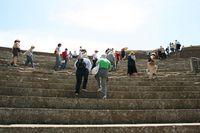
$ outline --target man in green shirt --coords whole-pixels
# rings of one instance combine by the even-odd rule
[[[107,86],[108,72],[111,67],[111,64],[109,60],[107,58],[106,60],[106,55],[102,55],[100,59],[97,61],[97,65],[99,65],[99,70],[97,74],[95,75],[96,81],[97,79],[99,89],[97,90],[103,93],[103,99],[106,99],[107,97]]]

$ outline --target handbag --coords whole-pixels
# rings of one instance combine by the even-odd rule
[[[99,65],[95,66],[91,71],[92,75],[96,75],[98,73],[99,69]]]

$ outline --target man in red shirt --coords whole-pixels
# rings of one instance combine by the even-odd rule
[[[61,55],[62,57],[62,62],[63,60],[62,65],[62,69],[66,69],[67,68],[68,54],[68,49],[66,47],[65,51],[63,51]]]

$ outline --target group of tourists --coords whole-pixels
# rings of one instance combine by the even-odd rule
[[[75,55],[74,54],[72,55],[70,51],[69,53],[67,47],[62,53],[61,50],[62,45],[60,42],[55,49],[54,53],[56,61],[55,62],[54,70],[58,71],[56,70],[66,69],[68,61],[72,58],[76,58],[74,65],[76,76],[75,95],[78,96],[80,92],[81,86],[82,84],[82,89],[83,91],[87,91],[87,87],[88,77],[90,73],[94,74],[94,78],[96,79],[98,86],[98,92],[101,92],[103,100],[107,98],[107,87],[108,75],[109,71],[115,71],[117,70],[119,61],[125,62],[123,61],[127,59],[127,74],[130,76],[134,76],[138,75],[138,72],[136,66],[136,57],[135,52],[130,52],[129,55],[126,51],[127,47],[120,50],[122,51],[116,51],[115,52],[113,48],[110,48],[106,49],[105,54],[101,55],[100,59],[98,56],[98,50],[95,50],[94,53],[91,58],[92,62],[90,60],[88,56],[87,55],[87,51],[80,46],[79,53]],[[166,58],[165,55],[165,51],[163,47],[161,46],[159,50],[161,52],[155,52],[149,53],[149,57],[147,63],[147,71],[146,71],[150,79],[155,78],[157,74],[157,70],[158,68],[156,64],[156,61],[157,57]],[[17,61],[20,51],[20,40],[15,40],[14,43],[12,50],[13,58],[12,57],[11,65],[16,67],[17,66]],[[26,60],[24,64],[26,67],[30,63],[32,68],[34,68],[33,57],[33,51],[35,47],[31,46],[23,55],[24,55],[26,56]],[[175,41],[177,46],[176,51],[180,51],[179,46],[177,41]]]
[[[181,51],[181,45],[179,41],[175,40],[172,44],[172,42],[169,43],[169,47],[168,45],[165,50],[161,45],[160,47],[157,51],[158,55],[158,58],[161,59],[166,59],[168,55],[169,56],[173,54],[175,54]]]
[[[169,53],[175,53],[180,51],[181,49],[181,45],[179,41],[175,40],[176,41],[172,43],[171,41],[169,44],[168,49],[170,50]]]

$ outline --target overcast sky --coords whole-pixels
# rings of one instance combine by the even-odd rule
[[[21,39],[21,48],[26,49],[35,44],[37,51],[44,51],[53,52],[58,43],[62,43],[64,49],[65,47],[73,51],[79,49],[79,46],[88,49],[89,53],[97,49],[102,51],[109,47],[119,50],[123,47],[127,47],[132,50],[153,49],[160,47],[160,45],[167,46],[168,44],[176,39],[180,41],[184,45],[195,45],[200,44],[200,0],[0,0],[0,46],[12,47],[14,39]]]

